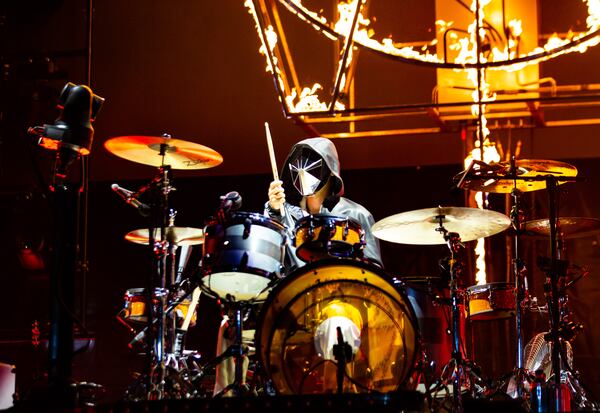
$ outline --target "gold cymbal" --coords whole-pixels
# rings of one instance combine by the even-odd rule
[[[404,244],[423,245],[434,245],[446,243],[441,232],[435,230],[439,227],[440,219],[445,229],[449,232],[455,232],[459,234],[463,242],[469,241],[490,236],[503,231],[511,225],[510,219],[505,215],[495,211],[464,207],[438,207],[405,212],[390,216],[375,223],[371,230],[374,236],[385,241]]]
[[[204,243],[204,233],[202,229],[187,227],[178,227],[170,226],[166,228],[166,239],[170,242],[181,246],[198,245]],[[148,245],[149,241],[149,229],[138,229],[133,231],[132,231],[125,235],[125,239],[131,242],[139,244]],[[160,229],[154,229],[155,239],[160,239]]]
[[[546,180],[523,180],[517,178],[528,178],[548,176],[549,175],[557,177],[576,177],[578,172],[576,167],[567,163],[550,160],[523,159],[515,161],[516,170],[514,175],[511,175],[511,166],[510,162],[491,163],[487,164],[477,160],[468,176],[464,179],[460,187],[466,189],[482,192],[501,193],[510,193],[515,187],[515,176],[516,178],[516,188],[522,192],[527,192],[539,190],[546,188]],[[454,182],[459,182],[464,175],[464,171],[454,177]],[[496,178],[484,179],[486,175],[494,175]],[[559,181],[556,183],[561,184],[566,183]],[[506,177],[505,179],[497,177]]]
[[[572,239],[592,235],[600,231],[600,219],[583,217],[559,217],[557,224],[557,234],[561,236],[564,239]],[[524,222],[524,232],[526,235],[538,237],[550,237],[550,221],[547,219],[540,219]]]
[[[173,169],[182,170],[186,170],[205,169],[217,166],[222,163],[223,159],[219,153],[208,147],[193,142],[165,137],[141,136],[123,136],[109,139],[104,144],[105,148],[111,153],[122,158],[138,163],[156,167],[168,165]],[[164,156],[161,156],[161,148],[164,148]]]

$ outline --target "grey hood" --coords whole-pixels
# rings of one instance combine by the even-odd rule
[[[335,206],[344,192],[344,186],[343,181],[340,176],[340,164],[337,151],[333,143],[328,139],[320,137],[316,137],[303,140],[294,145],[285,161],[280,175],[286,192],[286,202],[298,206],[303,196],[295,190],[288,164],[294,157],[297,151],[308,148],[320,156],[324,161],[331,173],[331,192],[324,202],[324,207],[330,210]]]

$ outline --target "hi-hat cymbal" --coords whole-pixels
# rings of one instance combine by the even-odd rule
[[[518,178],[533,178],[551,175],[557,177],[576,177],[578,172],[576,167],[567,163],[550,160],[523,159],[515,161],[516,170],[514,174],[511,171],[511,162],[505,162],[486,164],[482,162],[476,162],[473,168],[465,178],[460,186],[462,189],[466,189],[483,192],[502,193],[510,193],[515,187],[522,192],[527,192],[534,191],[546,188],[546,180],[524,180]],[[454,177],[456,183],[462,179],[464,171]],[[492,175],[496,178],[485,179],[486,175]],[[565,183],[563,180],[556,183],[561,184]]]
[[[202,229],[187,227],[178,227],[170,226],[166,228],[166,239],[170,242],[181,246],[198,245],[204,243],[204,233]],[[138,229],[133,231],[132,231],[125,235],[125,239],[131,242],[139,244],[148,245],[149,241],[149,229]],[[160,239],[160,229],[155,229],[155,239]]]
[[[559,217],[557,225],[557,233],[564,239],[569,239],[583,237],[595,234],[600,231],[600,219],[583,217]],[[538,237],[550,237],[550,221],[547,219],[540,219],[524,222],[524,231],[526,235]]]
[[[510,219],[505,215],[494,211],[464,207],[438,207],[405,212],[390,216],[379,221],[372,227],[372,234],[380,239],[391,242],[404,244],[427,245],[446,244],[443,236],[437,229],[441,221],[445,229],[449,232],[455,232],[459,234],[463,242],[469,241],[490,236],[503,231],[511,225]]]
[[[182,170],[187,170],[204,169],[214,167],[222,163],[223,159],[219,153],[208,147],[193,142],[165,137],[141,136],[123,136],[109,139],[104,144],[105,148],[113,154],[120,157],[134,162],[156,167],[168,165],[173,169]],[[164,144],[164,158],[161,154],[161,148]]]

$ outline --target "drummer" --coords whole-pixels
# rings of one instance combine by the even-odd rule
[[[268,201],[265,206],[265,214],[289,228],[294,230],[296,222],[305,216],[312,214],[326,214],[351,218],[358,222],[365,233],[366,244],[364,250],[364,258],[380,266],[382,265],[379,242],[371,233],[371,227],[374,223],[374,218],[368,210],[359,204],[343,197],[344,187],[340,174],[340,165],[336,148],[330,140],[319,137],[302,140],[293,146],[284,164],[281,176],[282,180],[271,182],[268,192]],[[217,366],[214,393],[218,394],[234,380],[234,365],[232,359],[228,358]],[[222,322],[219,332],[217,346],[217,354],[224,352],[233,341],[233,337],[227,336],[230,324],[226,316]],[[296,257],[294,248],[289,248],[285,264],[285,274],[289,273],[305,263]],[[283,204],[286,217],[282,217],[280,210]],[[247,367],[248,359],[244,359],[244,371]],[[250,333],[250,341],[253,332],[243,332]]]
[[[374,219],[370,212],[361,205],[342,196],[344,192],[344,185],[340,175],[340,164],[336,148],[330,140],[322,137],[304,139],[293,146],[284,164],[281,174],[281,180],[271,182],[268,191],[268,201],[265,207],[265,214],[271,218],[293,229],[298,221],[305,216],[312,214],[324,214],[351,218],[358,222],[365,232],[365,240],[364,257],[370,261],[382,266],[379,242],[372,234],[371,228],[374,223]],[[295,268],[304,264],[295,255],[292,247],[286,259],[286,272],[290,272]],[[282,204],[284,208],[284,218],[281,214]]]

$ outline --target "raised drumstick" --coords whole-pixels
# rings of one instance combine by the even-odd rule
[[[278,181],[279,179],[276,160],[270,130],[268,122],[265,122],[265,130],[267,143],[269,154],[273,177],[274,180]],[[280,207],[280,212],[283,218],[285,214],[285,209],[283,203]]]

